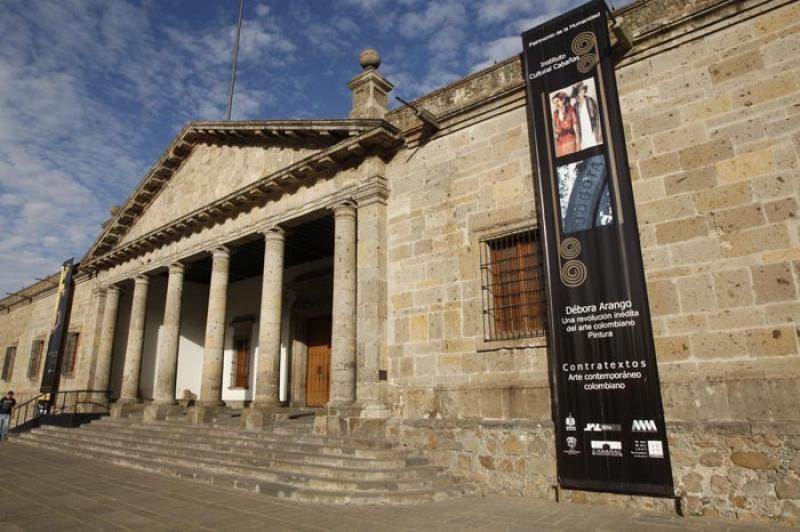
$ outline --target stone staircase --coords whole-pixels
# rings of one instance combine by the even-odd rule
[[[145,423],[140,419],[104,418],[78,428],[44,426],[19,436],[18,443],[56,450],[119,465],[301,501],[340,504],[412,504],[478,493],[476,486],[450,478],[442,468],[431,465],[427,458],[412,453],[387,440],[319,436],[311,433],[314,415],[282,421],[262,430],[244,430],[235,425],[236,415],[218,416],[210,425],[196,426],[188,424],[179,416],[165,421]]]

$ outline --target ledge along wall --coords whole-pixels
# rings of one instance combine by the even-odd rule
[[[636,36],[635,47],[618,66],[617,74],[647,278],[677,493],[687,514],[796,523],[800,512],[800,432],[798,335],[800,260],[800,224],[798,216],[800,117],[800,4],[785,1],[685,2],[644,1],[621,11]],[[459,474],[483,482],[493,491],[554,497],[556,477],[545,342],[483,342],[478,243],[482,236],[524,225],[535,218],[520,60],[513,58],[419,99],[415,104],[436,114],[445,127],[426,143],[412,143],[390,163],[388,360],[393,417],[388,434],[408,444],[429,449]],[[563,498],[673,511],[673,501],[562,491]],[[410,111],[401,108],[387,117],[413,138],[420,128]]]

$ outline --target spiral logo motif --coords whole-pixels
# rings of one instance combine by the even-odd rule
[[[580,242],[577,238],[571,237],[562,241],[560,247],[560,254],[562,258],[568,260],[577,258],[581,252],[581,246]]]
[[[560,274],[562,283],[566,286],[573,288],[581,285],[585,282],[587,275],[586,265],[581,260],[569,260],[563,264]]]
[[[598,63],[599,59],[597,52],[597,43],[596,36],[591,32],[584,32],[577,35],[572,42],[572,51],[579,57],[577,67],[580,72],[585,73],[592,69]]]
[[[578,61],[577,67],[580,72],[585,73],[589,72],[598,62],[598,56],[595,54],[587,54],[580,57]]]
[[[596,48],[597,43],[595,35],[591,32],[582,32],[574,37],[571,47],[574,53],[579,56],[589,53]]]

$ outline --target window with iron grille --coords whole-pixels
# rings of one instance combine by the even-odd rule
[[[6,381],[10,381],[12,376],[13,370],[14,361],[16,353],[16,346],[9,346],[6,351],[3,364],[2,371],[2,380]]]
[[[30,379],[37,377],[44,348],[44,341],[41,339],[35,339],[32,343],[28,370],[27,375]]]
[[[65,343],[64,356],[62,363],[62,375],[67,376],[72,376],[74,373],[78,351],[80,334],[79,332],[69,332]]]
[[[481,245],[481,278],[482,282],[484,335],[485,340],[498,340],[540,337],[545,336],[546,322],[546,306],[544,274],[540,250],[539,232],[536,228],[482,240]]]

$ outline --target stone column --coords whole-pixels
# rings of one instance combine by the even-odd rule
[[[222,404],[222,387],[224,344],[226,325],[226,310],[229,273],[230,251],[225,247],[219,247],[212,252],[212,268],[209,291],[202,378],[199,402],[205,406],[217,406]]]
[[[386,407],[379,375],[382,361],[386,356],[387,282],[386,221],[386,200],[389,192],[386,181],[381,175],[384,168],[383,162],[374,158],[366,162],[374,173],[369,184],[363,187],[358,197],[357,293],[357,380],[356,391],[358,404],[362,407],[361,417],[388,418],[391,411]]]
[[[279,402],[279,376],[281,323],[284,249],[285,234],[282,229],[275,227],[265,231],[265,251],[260,314],[259,339],[255,389],[255,406],[277,406]]]
[[[331,372],[330,406],[347,406],[355,401],[356,355],[356,229],[356,209],[352,203],[347,202],[334,207],[335,231],[333,287],[332,320]]]
[[[92,290],[91,308],[87,313],[79,344],[80,353],[76,362],[73,387],[92,391],[96,371],[99,342],[106,297],[106,289],[96,284]],[[77,405],[78,412],[94,412],[95,406],[105,400],[104,394],[78,394],[77,400],[86,402]]]
[[[175,395],[180,331],[181,307],[183,290],[184,264],[176,263],[169,266],[169,273],[163,322],[160,332],[157,356],[157,372],[154,396],[154,403],[172,405],[176,403]]]
[[[128,337],[125,355],[123,378],[121,395],[118,402],[125,403],[134,403],[138,401],[139,382],[144,336],[147,297],[149,282],[149,278],[145,275],[140,275],[135,278]]]
[[[110,390],[110,374],[113,352],[113,348],[120,293],[120,289],[115,286],[109,286],[106,291],[106,296],[101,325],[99,332],[99,341],[97,359],[93,383],[93,388],[97,390]]]

